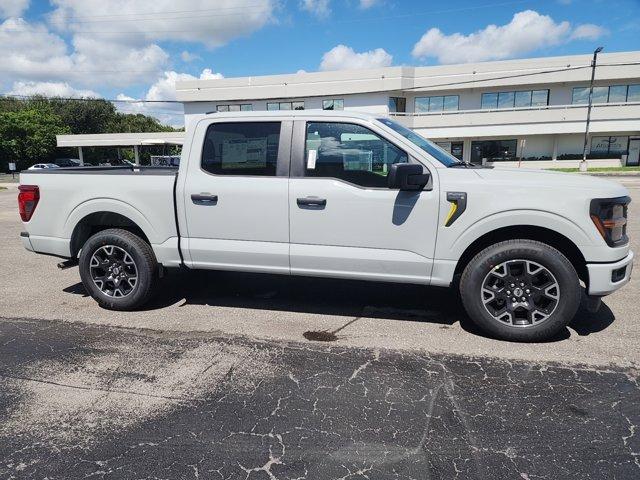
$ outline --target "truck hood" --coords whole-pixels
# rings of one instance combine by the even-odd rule
[[[536,170],[532,169],[498,168],[492,169],[480,169],[476,170],[479,176],[488,182],[496,183],[498,185],[520,186],[524,189],[536,188],[541,190],[552,189],[565,189],[576,190],[592,198],[611,198],[629,195],[627,189],[618,183],[605,179],[582,174]]]

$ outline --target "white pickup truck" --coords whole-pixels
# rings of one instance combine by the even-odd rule
[[[578,309],[583,287],[593,303],[629,282],[633,258],[626,232],[628,193],[624,186],[592,177],[527,170],[490,169],[463,163],[422,137],[390,119],[356,113],[309,111],[220,113],[200,116],[188,128],[179,169],[143,167],[65,168],[20,173],[19,205],[24,227],[21,239],[28,250],[70,259],[67,264],[78,262],[82,283],[95,300],[105,308],[120,310],[136,309],[151,297],[160,274],[169,268],[213,269],[412,283],[459,288],[464,306],[472,320],[491,335],[508,340],[537,341],[550,337],[570,322]]]

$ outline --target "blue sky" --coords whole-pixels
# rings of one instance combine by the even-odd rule
[[[142,99],[171,99],[175,79],[226,77],[351,68],[361,68],[392,65],[422,65],[586,53],[603,44],[606,52],[640,50],[640,0],[541,0],[519,1],[463,0],[433,1],[358,0],[0,0],[0,88],[3,93]],[[130,107],[149,110],[149,106]]]

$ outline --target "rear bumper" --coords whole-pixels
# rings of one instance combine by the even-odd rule
[[[48,237],[29,234],[28,232],[21,232],[20,236],[24,247],[29,251],[65,258],[70,258],[70,240],[56,237]]]
[[[30,240],[29,233],[27,232],[21,232],[20,235],[22,243],[25,249],[29,251],[34,251],[33,247]]]
[[[630,250],[628,254],[625,258],[616,262],[610,263],[587,264],[589,276],[589,285],[588,294],[595,296],[604,296],[612,293],[629,282],[633,265],[634,254]]]

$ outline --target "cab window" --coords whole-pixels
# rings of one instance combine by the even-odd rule
[[[236,123],[215,123],[209,126],[206,133],[204,142],[201,165],[203,170],[216,175],[276,176],[279,142],[280,136],[281,122],[240,122]]]
[[[337,178],[366,188],[385,188],[387,184],[387,177],[391,164],[408,162],[408,155],[393,144],[367,128],[359,125],[347,123],[309,122],[306,129],[305,156],[305,177]]]

